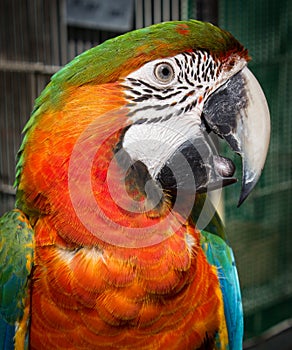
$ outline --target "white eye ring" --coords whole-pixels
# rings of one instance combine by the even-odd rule
[[[173,68],[171,64],[167,62],[163,62],[158,64],[157,64],[154,69],[154,75],[156,79],[160,82],[164,84],[170,83],[175,77],[174,69]]]

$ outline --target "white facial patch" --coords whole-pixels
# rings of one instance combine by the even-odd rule
[[[130,127],[125,134],[123,142],[123,148],[129,154],[133,161],[141,160],[147,167],[150,174],[154,179],[169,158],[179,147],[183,143],[195,137],[200,131],[201,119],[190,113],[189,113],[181,117],[173,117],[165,122],[145,124],[135,124]]]
[[[201,118],[204,102],[209,96],[231,76],[241,69],[246,63],[244,59],[239,59],[236,65],[227,72],[219,60],[215,58],[207,52],[198,50],[198,51],[179,54],[173,57],[151,61],[127,76],[123,84],[128,104],[129,111],[128,116],[133,123],[124,135],[123,147],[134,161],[142,161],[147,167],[150,174],[154,179],[169,158],[185,141],[193,139],[200,133]]]
[[[224,69],[218,59],[214,59],[210,54],[204,51],[198,51],[191,53],[184,53],[168,58],[155,60],[147,63],[140,68],[128,75],[123,84],[129,104],[130,112],[128,116],[134,123],[155,122],[171,118],[172,115],[181,115],[192,110],[195,114],[201,114],[204,102],[208,97],[212,93],[228,79],[237,72],[243,68],[246,63],[244,59],[239,58],[237,63],[232,69],[228,70]]]

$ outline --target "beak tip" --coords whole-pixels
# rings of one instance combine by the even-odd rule
[[[247,198],[245,197],[244,199],[241,195],[237,205],[237,208],[239,208],[245,200]]]
[[[250,182],[243,182],[242,188],[239,200],[237,206],[237,208],[239,208],[249,195],[255,186],[255,185],[257,181],[252,181]]]

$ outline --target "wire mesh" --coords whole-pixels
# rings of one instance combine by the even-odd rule
[[[291,179],[292,169],[291,153],[292,149],[291,108],[292,100],[291,93],[291,39],[292,7],[291,1],[285,0],[262,0],[252,1],[230,0],[221,0],[219,8],[219,24],[224,28],[232,32],[249,50],[252,60],[249,65],[262,86],[267,98],[271,114],[272,133],[270,148],[266,164],[260,181],[253,193],[239,210],[234,209],[238,200],[237,195],[240,190],[240,184],[225,190],[225,214],[227,230],[236,255],[243,295],[244,304],[246,337],[253,336],[282,320],[292,316],[292,254],[291,213],[292,183]],[[233,157],[230,152],[228,156]]]
[[[39,1],[35,0],[29,1],[0,1],[0,86],[2,93],[0,97],[0,132],[1,137],[0,144],[1,148],[0,157],[0,214],[14,207],[14,193],[15,157],[21,141],[21,132],[31,112],[34,100],[45,86],[50,76],[60,68],[65,62],[64,42],[66,30],[64,23],[64,3],[56,0],[50,1]]]

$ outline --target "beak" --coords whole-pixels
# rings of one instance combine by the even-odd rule
[[[204,105],[203,112],[203,121],[207,129],[210,130],[227,141],[233,150],[241,156],[243,173],[242,180],[242,187],[238,206],[240,206],[250,193],[256,184],[261,174],[267,155],[270,137],[270,118],[269,111],[266,99],[261,87],[256,79],[249,69],[246,67],[238,73],[232,77],[222,86],[215,91],[207,100]]]

